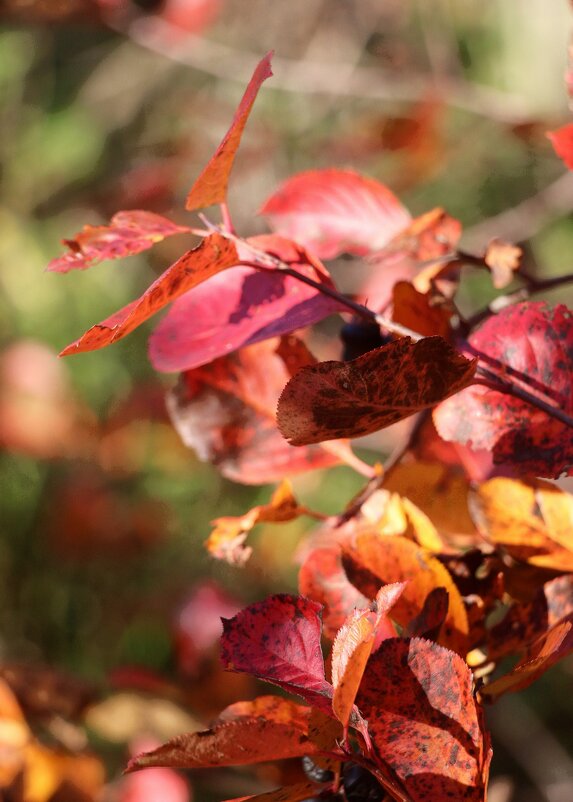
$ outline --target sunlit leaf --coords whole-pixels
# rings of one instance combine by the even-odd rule
[[[411,220],[410,214],[391,191],[377,181],[349,170],[329,168],[301,173],[290,178],[263,204],[260,213],[268,217],[272,228],[277,232],[305,245],[322,258],[331,259],[343,252],[364,255],[384,247],[395,234],[407,227]]]
[[[555,151],[569,169],[573,171],[573,122],[553,131],[547,132],[547,135],[551,142]]]
[[[69,252],[50,261],[47,271],[64,273],[77,269],[85,269],[106,259],[118,259],[145,251],[167,237],[177,234],[191,232],[188,227],[178,225],[166,218],[152,212],[135,210],[117,212],[108,226],[86,226],[72,238],[63,240]]]
[[[172,265],[138,298],[105,320],[93,326],[76,341],[70,344],[61,352],[61,356],[100,349],[124,337],[169,303],[200,283],[219,272],[235,265],[238,259],[234,243],[216,233],[205,238],[197,248],[187,252]]]
[[[493,239],[488,245],[484,257],[485,264],[490,268],[492,274],[493,284],[496,289],[503,289],[513,280],[515,272],[520,268],[523,252],[521,248],[510,243],[505,242],[499,239]]]
[[[226,202],[227,189],[229,178],[240,143],[244,128],[259,90],[263,82],[272,75],[271,64],[272,53],[268,53],[258,64],[236,111],[230,127],[216,151],[192,187],[186,199],[186,209],[193,210]]]

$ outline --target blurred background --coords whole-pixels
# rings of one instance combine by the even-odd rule
[[[12,802],[107,799],[134,802],[179,802],[237,797],[283,781],[275,767],[182,777],[168,773],[117,780],[129,749],[141,748],[140,736],[160,740],[202,724],[227,704],[254,692],[245,678],[220,674],[215,654],[219,615],[232,615],[243,603],[296,587],[295,549],[306,523],[258,529],[252,560],[242,570],[214,562],[202,549],[212,517],[238,514],[268,499],[270,489],[234,486],[184,448],[167,419],[162,396],[176,377],[155,375],[147,362],[145,326],[110,349],[61,360],[55,355],[90,326],[141,293],[181,253],[177,239],[168,239],[149,253],[69,275],[44,274],[45,265],[83,224],[103,224],[119,209],[148,209],[188,224],[184,196],[225,132],[255,63],[272,48],[274,77],[265,83],[249,121],[231,182],[230,207],[238,231],[245,235],[265,230],[255,210],[285,176],[311,167],[353,167],[389,185],[415,215],[440,205],[464,224],[463,246],[478,250],[494,235],[526,244],[527,268],[547,276],[569,271],[573,246],[573,185],[544,133],[570,120],[565,79],[572,15],[566,0],[359,0],[292,0],[288,3],[228,0],[6,0],[0,6],[0,588],[0,675],[10,682],[43,744],[66,751],[67,758],[40,751],[27,761],[33,782],[23,795],[0,764],[0,794]],[[564,802],[573,798],[572,668],[554,669],[525,694],[502,700],[491,717],[495,750],[491,802]],[[326,513],[337,512],[363,482],[347,468],[298,479],[295,487],[304,500]],[[473,311],[494,297],[486,277],[467,274],[462,286],[462,309]],[[333,268],[343,287],[351,291],[360,274],[343,262]],[[96,756],[71,759],[85,747],[87,737]]]

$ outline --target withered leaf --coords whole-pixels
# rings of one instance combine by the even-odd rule
[[[277,419],[280,430],[292,445],[306,445],[342,437],[357,437],[376,431],[437,403],[470,384],[476,367],[476,360],[468,360],[440,337],[428,337],[416,342],[404,337],[372,351],[350,362],[327,361],[303,368],[290,380],[280,396],[277,412]]]
[[[485,264],[491,269],[493,284],[496,289],[501,289],[509,285],[514,277],[514,273],[520,268],[523,252],[521,248],[510,243],[505,242],[499,239],[494,239],[489,243],[484,256]]]

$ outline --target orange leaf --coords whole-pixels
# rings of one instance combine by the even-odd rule
[[[551,667],[573,651],[573,615],[570,615],[553,627],[533,645],[527,656],[516,665],[513,670],[483,688],[480,693],[490,701],[494,701],[504,693],[510,691],[519,691],[529,686]]]
[[[79,339],[69,345],[61,352],[61,356],[100,349],[124,337],[165,306],[189,290],[222,270],[233,266],[238,260],[235,246],[227,239],[216,233],[205,238],[198,247],[186,253],[172,265],[138,298],[105,320],[92,327]]]
[[[437,403],[471,384],[477,361],[466,359],[440,337],[429,337],[416,342],[404,337],[372,351],[350,362],[328,361],[302,368],[289,382],[280,396],[277,412],[277,420],[281,431],[292,445],[304,445],[342,437],[357,437],[376,431]]]
[[[246,122],[263,81],[272,75],[271,64],[271,51],[258,64],[236,111],[230,127],[213,156],[200,175],[189,192],[186,202],[186,209],[192,210],[226,202],[227,188],[230,175]]]
[[[424,336],[440,336],[445,339],[449,339],[451,332],[450,320],[453,312],[448,306],[431,304],[431,294],[419,292],[409,281],[398,281],[393,288],[393,308],[392,319],[398,323],[419,333]]]
[[[510,243],[505,242],[499,239],[493,239],[488,245],[484,257],[485,264],[491,269],[493,284],[496,289],[501,289],[505,287],[513,280],[514,273],[520,268],[523,252],[521,248]]]
[[[378,593],[372,608],[354,611],[340,630],[333,644],[332,655],[333,711],[344,727],[348,727],[356,696],[370,655],[381,639],[396,636],[396,631],[386,615],[405,588],[404,582],[383,586]]]
[[[274,493],[268,504],[254,507],[243,516],[217,518],[212,522],[215,527],[205,544],[209,552],[216,558],[225,560],[231,564],[244,564],[250,556],[252,549],[243,545],[250,531],[256,524],[266,522],[285,522],[293,520],[302,515],[315,515],[304,507],[299,505],[293,494],[291,483],[287,480],[283,480]]]
[[[401,536],[381,536],[374,532],[365,532],[357,536],[355,546],[344,548],[345,568],[350,578],[365,595],[371,595],[371,583],[363,584],[361,571],[367,569],[368,575],[377,577],[380,583],[408,582],[393,609],[393,618],[405,628],[422,610],[428,594],[437,587],[445,588],[449,597],[449,610],[437,641],[461,654],[465,654],[469,629],[466,611],[461,596],[448,571],[436,558],[431,556],[411,541]]]
[[[177,768],[201,768],[249,764],[313,754],[317,751],[308,736],[310,708],[270,695],[257,698],[251,702],[239,702],[227,708],[210,729],[195,733],[187,733],[177,736],[156,749],[139,755],[132,759],[128,765],[127,772],[154,766]]]
[[[72,238],[63,240],[64,244],[68,246],[69,252],[51,261],[46,269],[55,272],[66,273],[75,269],[86,269],[104,260],[121,258],[141,252],[150,248],[167,237],[191,231],[188,227],[177,225],[170,220],[151,212],[135,210],[131,211],[121,211],[113,216],[109,226],[86,226]]]

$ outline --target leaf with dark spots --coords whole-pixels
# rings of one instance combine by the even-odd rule
[[[384,639],[397,636],[396,630],[387,615],[404,589],[404,583],[395,583],[381,588],[371,607],[364,610],[355,610],[349,617],[338,633],[332,648],[332,681],[334,689],[333,704],[333,711],[344,727],[348,726],[356,697],[369,657]]]
[[[470,445],[473,449],[490,449],[496,463],[508,463],[523,473],[553,478],[573,469],[573,428],[519,398],[484,386],[474,385],[440,404],[433,412],[435,425],[442,439]],[[571,389],[573,370],[573,314],[561,303],[553,308],[544,302],[526,302],[510,306],[490,318],[470,336],[469,341],[473,353],[478,355],[484,367],[498,372],[501,378],[557,407],[569,415],[573,415],[573,396]]]
[[[321,546],[311,551],[302,564],[299,574],[299,590],[301,594],[323,605],[323,635],[332,640],[347,618],[355,608],[363,609],[369,605],[369,599],[361,593],[348,579],[342,565],[340,548],[337,544]]]
[[[259,213],[268,217],[271,227],[277,232],[301,243],[322,258],[331,259],[343,253],[366,255],[383,247],[399,232],[408,226],[411,220],[410,214],[391,191],[377,181],[349,170],[328,168],[321,170],[313,170],[296,175],[286,180],[273,195],[266,200]]]
[[[573,652],[573,613],[551,628],[532,645],[523,659],[507,674],[486,685],[481,691],[482,696],[490,701],[494,701],[506,692],[523,690],[530,685],[556,663]]]
[[[249,673],[259,678],[278,685],[287,691],[301,696],[312,705],[331,715],[332,686],[325,678],[324,662],[320,644],[321,630],[320,605],[303,597],[284,594],[277,594],[261,602],[250,605],[231,619],[223,619],[224,631],[221,642],[221,656],[223,663],[228,670]]]
[[[292,445],[304,445],[342,437],[357,437],[376,431],[435,404],[471,383],[476,365],[475,361],[466,359],[440,337],[429,337],[416,342],[404,337],[372,351],[350,362],[327,361],[303,368],[288,383],[280,397],[277,412],[277,420],[281,431]]]
[[[386,536],[373,532],[365,532],[358,535],[354,546],[344,546],[344,564],[350,580],[367,596],[372,592],[372,577],[377,577],[378,585],[399,582],[406,582],[403,592],[393,607],[392,617],[403,627],[407,627],[412,619],[421,613],[428,594],[438,586],[446,589],[449,599],[448,612],[438,638],[440,643],[463,655],[467,646],[468,623],[463,601],[449,573],[439,561],[408,539],[398,536]],[[366,584],[361,583],[365,576]]]
[[[187,252],[173,264],[138,298],[105,320],[93,326],[76,341],[70,344],[61,352],[61,356],[100,349],[113,343],[124,337],[169,303],[200,283],[219,272],[236,264],[238,258],[235,246],[231,241],[216,233],[205,238],[197,248]]]
[[[203,365],[236,349],[308,326],[345,309],[341,303],[295,278],[275,269],[259,269],[251,267],[237,267],[231,271],[214,276],[176,301],[155,329],[149,340],[149,357],[155,369],[164,372],[188,370]],[[327,271],[319,261],[300,246],[277,235],[263,235],[248,239],[249,245],[270,253],[301,274],[330,288],[334,286]],[[253,259],[253,255],[244,245],[238,244],[239,256],[242,248],[246,251],[245,258]]]
[[[231,125],[216,151],[192,187],[187,197],[186,208],[192,210],[226,202],[227,190],[230,175],[246,123],[259,90],[263,82],[272,75],[271,64],[272,53],[268,53],[258,64],[254,72],[236,111]]]
[[[127,773],[148,767],[201,768],[249,764],[313,754],[318,751],[308,736],[310,708],[273,696],[262,696],[250,702],[240,702],[228,707],[208,730],[179,735],[154,750],[138,755],[129,762]]]
[[[312,358],[307,349],[292,336],[279,340],[267,340],[216,360],[209,364],[182,374],[179,384],[168,394],[167,405],[173,424],[186,445],[195,450],[199,459],[211,462],[228,478],[248,484],[262,484],[282,480],[285,476],[336,464],[352,453],[347,443],[336,443],[337,454],[316,446],[300,449],[290,446],[277,430],[275,415],[277,400],[292,371]]]
[[[177,234],[191,232],[188,227],[178,225],[166,218],[151,212],[135,210],[131,211],[122,211],[113,216],[108,226],[86,226],[72,238],[63,240],[69,252],[50,261],[46,270],[55,272],[64,273],[77,269],[86,269],[104,260],[121,258],[139,253],[150,248],[167,237]]]
[[[489,753],[482,733],[480,712],[473,695],[471,671],[461,657],[429,641],[414,639],[387,639],[370,659],[357,698],[357,703],[368,721],[375,757],[394,771],[405,787],[412,802],[425,802],[448,799],[484,802]]]

